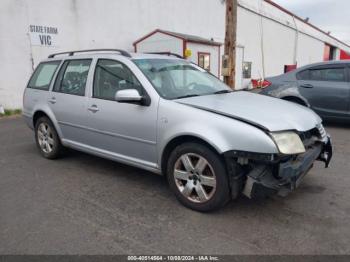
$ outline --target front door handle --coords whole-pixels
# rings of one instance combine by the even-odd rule
[[[94,113],[98,112],[99,110],[99,109],[96,105],[92,105],[92,106],[88,108],[88,110]]]
[[[53,97],[48,100],[51,104],[55,104],[57,102],[55,97]]]
[[[314,86],[310,84],[302,84],[301,87],[306,88],[313,88]]]

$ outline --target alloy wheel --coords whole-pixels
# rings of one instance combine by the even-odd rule
[[[216,177],[212,167],[205,158],[197,154],[191,153],[186,153],[179,157],[175,164],[173,172],[175,183],[178,189],[184,197],[193,202],[200,203],[206,202],[211,199],[215,192],[216,188]]]
[[[53,134],[51,128],[48,124],[43,122],[38,126],[37,137],[41,150],[46,153],[51,153],[53,149],[55,144]]]

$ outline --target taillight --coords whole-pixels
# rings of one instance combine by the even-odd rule
[[[251,82],[252,86],[254,89],[258,88],[258,80],[256,79],[252,79]]]
[[[272,83],[270,81],[266,80],[265,79],[262,83],[262,84],[261,88],[265,88],[271,85]]]
[[[272,84],[271,82],[267,80],[257,79],[253,79],[251,80],[252,86],[254,89],[257,88],[265,88],[271,85]]]

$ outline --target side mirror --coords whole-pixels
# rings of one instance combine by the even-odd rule
[[[115,95],[115,100],[122,103],[140,103],[143,99],[143,98],[136,89],[125,89],[123,90],[117,91]]]

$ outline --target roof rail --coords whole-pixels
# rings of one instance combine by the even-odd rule
[[[72,56],[76,53],[94,52],[108,51],[109,52],[117,52],[126,57],[131,57],[131,55],[126,51],[119,49],[89,49],[85,50],[81,50],[71,51],[57,53],[51,54],[47,57],[50,58],[52,58],[58,55],[68,54],[68,56]]]
[[[184,59],[184,57],[180,55],[174,53],[168,52],[147,52],[147,54],[155,54],[164,55],[173,56],[179,58]]]

